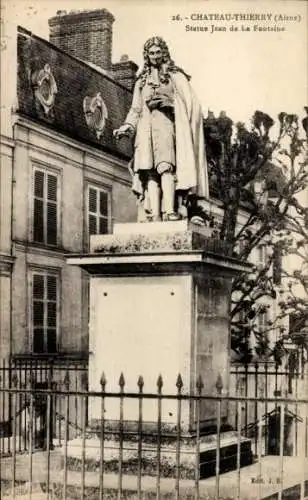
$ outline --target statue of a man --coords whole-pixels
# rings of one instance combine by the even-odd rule
[[[162,38],[154,36],[144,44],[144,65],[136,80],[131,108],[123,125],[113,133],[117,139],[126,135],[134,137],[134,155],[132,163],[133,183],[132,187],[139,199],[144,201],[144,207],[150,221],[165,220],[177,220],[185,216],[185,201],[190,193],[197,197],[208,198],[208,181],[203,132],[203,117],[200,105],[195,97],[185,72],[176,66],[170,56],[167,44]]]

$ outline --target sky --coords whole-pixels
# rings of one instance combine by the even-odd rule
[[[19,24],[41,37],[49,39],[48,19],[56,14],[58,10],[76,10],[106,8],[116,17],[113,29],[113,62],[117,62],[124,53],[138,64],[142,64],[142,48],[145,41],[153,35],[160,35],[166,40],[175,63],[192,76],[191,82],[206,115],[209,108],[217,114],[223,109],[233,120],[247,122],[256,109],[268,112],[275,120],[280,110],[304,116],[303,106],[308,102],[308,61],[307,50],[308,2],[299,0],[197,0],[155,0],[105,0],[1,0],[2,35],[6,36],[11,26]],[[206,15],[215,14],[220,17],[216,20],[195,20],[199,14]],[[193,27],[204,27],[209,31],[187,31],[186,25]],[[284,28],[286,31],[259,31],[259,28]],[[212,25],[226,30],[212,31]],[[235,15],[246,15],[245,19],[234,18]],[[233,19],[227,19],[228,14],[233,15]],[[248,20],[248,15],[256,17]],[[256,18],[265,16],[264,20]],[[231,26],[239,28],[234,31]]]

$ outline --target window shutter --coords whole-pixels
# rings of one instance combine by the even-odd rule
[[[104,218],[101,217],[99,221],[99,234],[104,234],[108,233],[108,220],[105,216]]]
[[[102,191],[100,191],[100,215],[107,217],[108,215],[108,195],[106,192]]]
[[[56,245],[57,243],[57,182],[57,176],[48,173],[47,178],[47,186],[46,215],[47,235],[47,239],[46,243],[52,245]]]
[[[109,194],[106,190],[93,186],[89,186],[88,193],[88,229],[89,235],[96,234],[104,234],[108,233],[109,207]]]
[[[47,352],[56,352],[57,326],[57,278],[51,275],[47,275],[47,316],[46,320],[47,326]]]
[[[58,319],[57,315],[58,293],[58,277],[55,275],[49,274],[45,272],[34,273],[32,283],[32,347],[34,353],[54,353],[57,349],[57,335]]]
[[[47,181],[47,198],[48,200],[57,201],[57,176],[50,174],[48,174]]]
[[[33,277],[33,296],[34,298],[43,300],[44,298],[44,276],[40,274],[34,274]]]
[[[97,213],[97,190],[92,188],[89,188],[89,212],[93,213]]]
[[[58,179],[57,175],[45,172],[41,170],[35,169],[34,172],[34,189],[33,212],[33,240],[37,242],[52,245],[57,245],[57,240],[58,214],[57,199]]]
[[[96,225],[97,227],[96,221],[96,217],[90,214],[89,217],[89,233],[90,235],[94,234],[98,234],[97,233]]]
[[[34,196],[33,219],[33,241],[44,243],[44,184],[45,177],[44,172],[35,169],[34,174]]]
[[[33,331],[33,352],[37,354],[39,353],[43,353],[45,352],[44,345],[44,329],[42,328],[34,328]]]
[[[35,170],[34,175],[34,196],[42,199],[44,196],[44,172],[37,170]]]
[[[57,280],[56,276],[51,275],[47,275],[47,299],[56,301],[57,299]]]
[[[54,245],[58,244],[57,243],[57,205],[54,203],[47,203],[47,244]]]

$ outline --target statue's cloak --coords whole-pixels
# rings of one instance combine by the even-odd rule
[[[181,71],[170,72],[170,76],[174,85],[174,102],[176,149],[176,190],[184,190],[202,197],[208,198],[209,194],[208,178],[203,129],[203,116],[200,104],[196,98],[187,78]],[[140,79],[136,81],[132,105],[125,122],[131,124],[135,131],[134,157],[132,163],[132,170],[134,174],[133,189],[136,194],[143,197],[143,191],[138,172],[144,169],[144,166],[152,163],[152,152],[150,111],[143,99]]]

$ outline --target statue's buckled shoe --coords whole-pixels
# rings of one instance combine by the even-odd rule
[[[181,219],[181,217],[178,213],[174,212],[171,213],[167,214],[166,215],[166,220],[169,221],[177,221]]]

